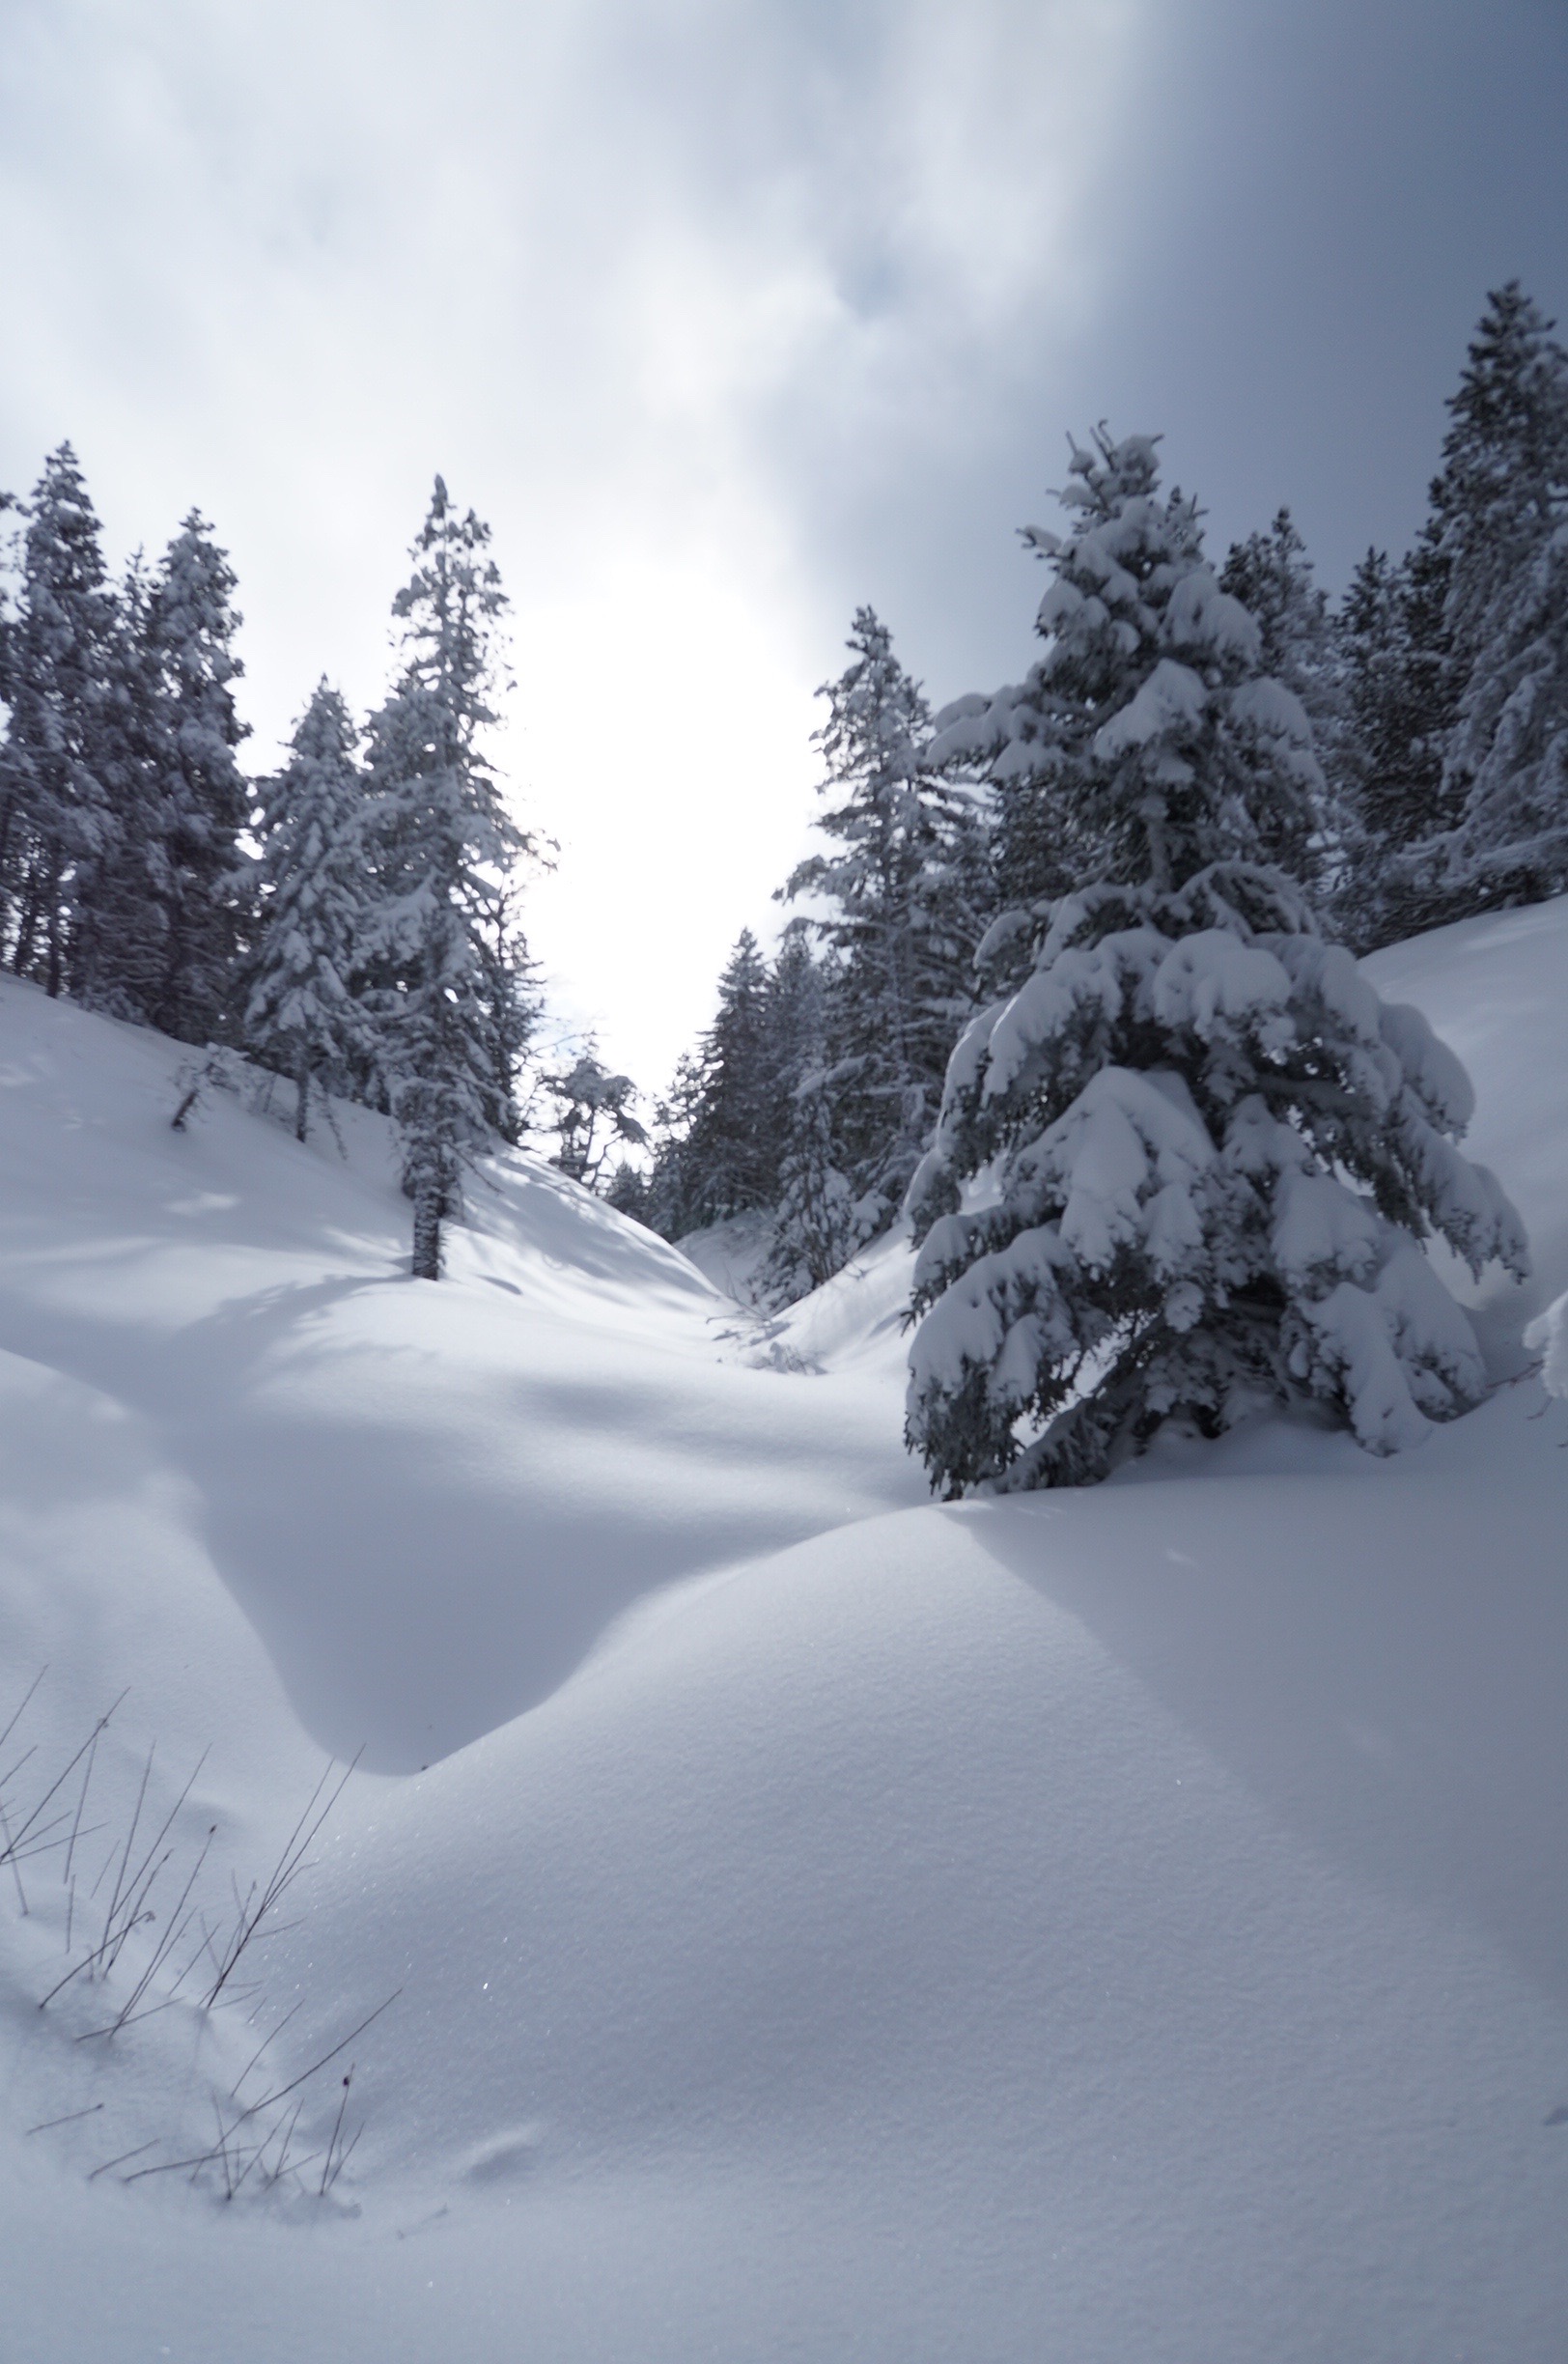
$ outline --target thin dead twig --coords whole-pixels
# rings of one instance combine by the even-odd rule
[[[259,1896],[254,1882],[242,1904],[236,1886],[237,1915],[234,1933],[221,1957],[216,1978],[204,1999],[204,2007],[210,2009],[229,1981],[247,1947],[255,1940],[263,1925],[305,1867],[309,1850],[356,1768],[363,1749],[356,1753],[318,1812],[318,1807],[334,1769],[329,1761]]]

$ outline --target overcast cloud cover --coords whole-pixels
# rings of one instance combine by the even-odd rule
[[[1488,287],[1518,273],[1552,312],[1568,314],[1568,0],[0,0],[0,482],[23,490],[63,435],[74,439],[117,557],[139,540],[158,549],[193,499],[212,518],[239,571],[253,761],[265,764],[323,669],[364,707],[386,678],[386,613],[435,469],[489,520],[517,617],[509,765],[525,817],[562,841],[559,870],[531,894],[531,932],[564,1015],[600,1024],[605,1052],[654,1086],[710,1010],[714,975],[741,924],[773,925],[770,892],[801,849],[813,803],[812,687],[834,669],[853,605],[872,599],[938,700],[1019,674],[1035,589],[1011,529],[1049,511],[1070,427],[1164,430],[1169,472],[1206,502],[1218,549],[1289,500],[1331,586],[1370,540],[1402,546],[1416,523],[1465,343]]]

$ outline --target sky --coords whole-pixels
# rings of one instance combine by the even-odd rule
[[[527,890],[526,919],[558,1029],[597,1030],[602,1055],[654,1093],[713,1010],[714,978],[741,926],[778,928],[773,890],[808,846],[820,770],[809,739],[854,607],[873,603],[936,703],[1022,675],[1039,589],[1015,527],[1051,520],[1071,431],[1162,432],[1167,474],[1205,504],[1215,553],[1289,502],[1332,590],[1369,543],[1402,549],[1418,523],[1451,390],[1487,289],[1517,274],[1552,314],[1568,318],[1568,0],[0,0],[0,484],[24,491],[63,436],[76,445],[114,556],[161,546],[193,501],[211,519],[239,574],[249,763],[265,771],[323,672],[366,711],[390,676],[389,610],[436,472],[490,523],[512,612],[512,692],[498,751],[518,815],[560,852]]]

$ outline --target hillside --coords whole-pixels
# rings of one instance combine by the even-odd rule
[[[0,985],[1,1723],[46,1667],[0,1764],[7,1813],[43,1788],[121,1691],[82,1824],[81,1912],[100,1914],[143,1775],[159,1823],[204,1747],[157,1912],[214,1830],[193,1900],[266,1873],[330,1752],[361,1761],[229,2009],[198,2010],[198,1977],[154,2014],[98,2038],[166,1924],[132,1930],[114,1977],[36,2004],[70,1965],[60,1852],[26,1861],[0,1916],[1,2125],[13,2353],[227,2359],[885,2359],[887,2364],[1343,2364],[1346,2357],[1558,2359],[1568,2345],[1568,1896],[1559,1871],[1568,1785],[1567,1408],[1547,1404],[1518,1342],[1528,1315],[1568,1284],[1568,902],[1443,930],[1370,964],[1382,992],[1417,1002],[1470,1064],[1480,1098],[1470,1147],[1501,1173],[1536,1241],[1537,1280],[1476,1298],[1497,1392],[1415,1454],[1380,1464],[1312,1425],[1268,1421],[1214,1449],[1173,1445],[1097,1492],[934,1507],[899,1446],[904,1247],[892,1242],[776,1323],[741,1310],[683,1257],[521,1155],[496,1161],[438,1289],[404,1279],[406,1216],[378,1122],[347,1111],[345,1155],[221,1094],[175,1135],[177,1046]],[[379,2009],[381,2015],[301,2089],[305,2179],[234,2181],[211,2139],[258,2091],[255,2046],[282,2087]],[[359,2147],[321,2198],[345,2060]]]

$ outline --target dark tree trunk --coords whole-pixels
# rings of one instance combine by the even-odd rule
[[[50,862],[46,890],[47,968],[46,988],[49,999],[58,998],[62,980],[62,957],[61,863],[58,858]]]
[[[25,896],[12,963],[14,973],[19,976],[27,974],[32,963],[41,906],[39,863],[36,858],[29,866]]]
[[[412,1277],[434,1280],[440,1279],[441,1246],[441,1203],[439,1195],[431,1185],[423,1185],[414,1197]]]

